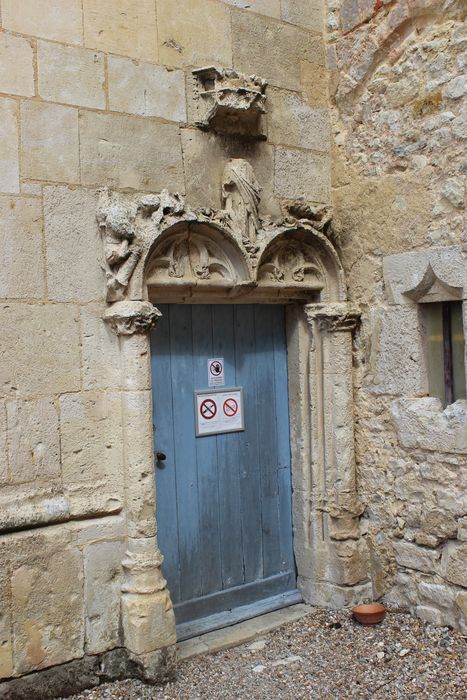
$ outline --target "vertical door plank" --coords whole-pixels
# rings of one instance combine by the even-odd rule
[[[285,323],[285,309],[281,305],[274,309],[276,318],[273,325],[274,335],[274,361],[276,416],[276,431],[278,438],[277,446],[278,452],[278,497],[280,545],[281,557],[281,571],[293,570],[294,566],[292,534],[291,474],[291,461],[288,392],[287,352]]]
[[[256,375],[254,309],[253,305],[238,305],[234,309],[235,329],[235,346],[236,380],[238,385],[243,387],[244,395],[244,411],[245,431],[238,434],[238,459],[240,474],[241,515],[242,523],[243,555],[245,582],[251,582],[261,578],[263,573],[261,503],[261,476],[259,458],[259,451],[262,447],[258,441],[258,433],[257,414],[258,398],[256,390]]]
[[[163,569],[174,604],[180,600],[178,535],[177,516],[176,473],[172,409],[171,359],[170,346],[170,324],[169,319],[170,307],[166,306],[158,306],[163,315],[151,336],[151,359],[153,390],[153,415],[155,451],[165,452],[167,460],[158,464],[155,469],[156,493],[156,515],[158,526],[158,541],[164,558]]]
[[[275,392],[273,323],[274,325],[274,307],[257,305],[255,310],[256,366],[257,392],[259,399],[257,405],[258,433],[258,439],[261,445],[260,457],[262,492],[263,555],[263,566],[264,578],[279,571],[281,558],[280,547],[279,517],[277,503],[278,498],[277,459],[277,438]]]
[[[196,438],[196,450],[198,470],[198,491],[200,558],[199,564],[201,585],[200,596],[222,590],[221,552],[219,532],[219,501],[216,436],[204,436]],[[192,307],[193,347],[193,366],[194,390],[201,390],[208,389],[208,375],[207,360],[213,357],[212,336],[212,310],[210,305],[196,305]]]
[[[201,588],[201,570],[199,565],[201,553],[198,530],[199,522],[198,495],[198,481],[193,406],[193,359],[192,336],[192,310],[190,306],[174,305],[171,310],[170,325],[172,368],[173,411],[177,483],[177,495],[179,534],[180,584],[181,599],[186,600],[197,596]],[[179,439],[177,435],[183,435],[183,439]]]
[[[241,520],[240,482],[239,475],[238,438],[239,433],[217,435],[217,449],[219,484],[220,529],[223,588],[225,589],[242,584],[244,580],[243,567],[243,550]],[[235,365],[235,346],[233,316],[233,306],[213,305],[212,309],[213,331],[213,345],[214,357],[224,357],[226,387],[235,386],[236,382]]]

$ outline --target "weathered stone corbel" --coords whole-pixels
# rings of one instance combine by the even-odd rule
[[[107,301],[111,302],[123,299],[130,279],[141,255],[141,249],[135,241],[134,216],[127,207],[114,203],[105,210],[99,210],[97,216],[99,227],[103,241],[107,292]]]
[[[196,125],[203,129],[210,129],[217,132],[248,136],[259,138],[265,138],[262,116],[266,111],[265,106],[265,89],[268,82],[254,75],[248,76],[233,70],[211,66],[193,70],[193,74],[195,83],[193,95],[196,113]]]
[[[115,334],[120,335],[146,334],[155,326],[158,320],[162,315],[160,311],[149,302],[143,301],[121,301],[114,304],[107,309],[103,316],[104,320],[111,327]]]

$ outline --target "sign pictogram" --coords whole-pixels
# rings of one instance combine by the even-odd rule
[[[224,362],[224,358],[212,358],[207,360],[208,374],[208,386],[225,386]]]
[[[224,413],[227,417],[231,417],[235,416],[238,410],[238,404],[236,400],[232,397],[230,397],[224,401],[223,408]]]
[[[238,387],[227,389],[214,389],[194,392],[196,437],[241,431],[244,430],[243,397],[243,389]]]
[[[215,402],[211,399],[205,399],[200,406],[200,413],[206,420],[210,420],[214,418],[217,412],[217,406]]]

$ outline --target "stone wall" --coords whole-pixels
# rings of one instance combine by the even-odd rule
[[[0,276],[1,355],[0,360],[0,545],[1,551],[0,678],[10,679],[123,646],[120,612],[121,563],[127,534],[124,465],[125,366],[121,365],[120,341],[102,321],[105,302],[102,245],[96,223],[98,189],[107,186],[121,192],[157,192],[163,188],[184,193],[192,206],[220,206],[221,173],[229,157],[247,158],[262,186],[261,214],[279,215],[281,200],[302,195],[308,202],[329,203],[330,191],[329,129],[321,3],[314,0],[188,0],[14,0],[1,0],[0,59],[0,204],[2,265]],[[194,124],[192,67],[214,65],[259,75],[268,81],[267,141],[243,140],[199,130]],[[12,698],[13,686],[8,686],[0,696]],[[144,463],[140,480],[153,465]]]
[[[420,283],[430,263],[442,282],[458,284],[465,300],[467,285],[465,210],[466,69],[467,31],[463,3],[413,0],[379,1],[329,0],[327,20],[329,66],[332,70],[333,190],[334,219],[351,298],[362,306],[363,318],[356,351],[356,439],[360,493],[367,506],[362,520],[370,553],[374,597],[384,595],[389,603],[408,608],[427,621],[466,628],[467,586],[467,552],[465,542],[467,436],[466,401],[459,401],[443,411],[440,401],[426,397],[428,388],[421,327],[416,303],[402,294]]]

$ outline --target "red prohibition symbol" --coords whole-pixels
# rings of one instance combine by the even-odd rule
[[[203,418],[209,420],[215,417],[217,410],[217,406],[215,402],[211,399],[204,399],[200,406],[200,412]]]
[[[224,401],[223,408],[224,413],[227,417],[231,417],[235,416],[238,410],[238,405],[237,401],[233,398],[230,397]]]

